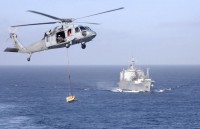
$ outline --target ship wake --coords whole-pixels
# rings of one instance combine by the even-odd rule
[[[164,88],[162,89],[157,89],[153,90],[153,92],[162,93],[162,92],[171,91],[173,89],[171,88]]]
[[[186,85],[179,85],[174,87],[169,88],[165,88],[155,89],[152,91],[155,92],[159,93],[172,91],[176,90]]]
[[[109,91],[115,92],[119,92],[132,93],[140,93],[145,91],[141,91],[129,90],[123,90],[119,88],[114,88]]]

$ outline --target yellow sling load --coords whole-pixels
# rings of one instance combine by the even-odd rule
[[[77,99],[76,98],[75,96],[68,96],[67,98],[66,96],[66,101],[69,103],[73,102]]]
[[[77,100],[75,96],[73,94],[71,84],[71,79],[70,74],[69,61],[68,50],[67,48],[67,52],[68,64],[68,83],[69,81],[68,86],[69,96],[66,97],[66,101],[69,103],[71,103],[75,101],[76,100]]]
[[[75,96],[72,94],[72,89],[71,84],[70,73],[69,75],[69,87],[68,85],[69,89],[69,96],[66,97],[66,101],[69,103],[74,102],[76,100],[77,100]]]

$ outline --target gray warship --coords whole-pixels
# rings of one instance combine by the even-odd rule
[[[134,58],[132,58],[131,62],[128,68],[129,69],[124,70],[124,68],[120,73],[120,80],[118,84],[118,89],[122,91],[122,92],[125,91],[142,92],[150,92],[152,87],[153,87],[153,85],[154,81],[149,78],[149,69],[147,69],[146,74],[140,69],[138,69],[136,68]]]

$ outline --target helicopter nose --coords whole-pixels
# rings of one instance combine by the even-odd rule
[[[91,34],[92,38],[95,38],[97,34],[95,34],[97,33],[93,31]]]

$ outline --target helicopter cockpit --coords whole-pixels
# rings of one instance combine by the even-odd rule
[[[95,35],[96,37],[96,33],[93,31],[87,26],[79,26],[75,27],[75,33],[80,36],[81,36],[82,39],[82,36],[85,37],[87,36],[88,37]]]
[[[89,27],[85,26],[77,26],[75,29],[76,34],[77,33],[81,31],[86,31],[87,30],[91,31],[91,29]]]

